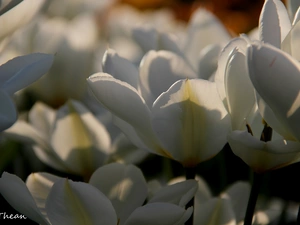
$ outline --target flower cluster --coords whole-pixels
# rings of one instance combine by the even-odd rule
[[[95,225],[99,224],[112,225],[203,225],[235,225],[300,223],[300,212],[290,207],[294,203],[299,204],[300,198],[289,199],[273,195],[269,189],[262,194],[261,187],[270,187],[269,180],[272,171],[287,167],[300,161],[300,56],[297,50],[299,39],[300,1],[287,1],[286,5],[279,0],[265,0],[262,6],[258,27],[246,34],[235,34],[229,31],[214,14],[200,7],[194,11],[189,22],[185,24],[178,22],[167,9],[144,13],[114,1],[81,0],[73,1],[17,0],[13,1],[0,1],[0,62],[0,149],[0,193],[8,204],[35,223],[46,225]],[[243,178],[230,175],[227,169],[231,164],[236,168],[233,175],[239,173],[236,161],[243,162],[246,169]]]

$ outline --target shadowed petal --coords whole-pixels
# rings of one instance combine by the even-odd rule
[[[55,119],[55,110],[50,107],[47,105],[41,102],[36,102],[30,111],[28,116],[29,122],[33,127],[45,137],[49,137],[50,135],[51,129]]]
[[[141,149],[145,150],[148,152],[152,152],[152,150],[147,147],[136,132],[136,131],[133,126],[130,125],[130,124],[116,116],[113,115],[112,118],[113,118],[113,122],[128,138],[132,143],[133,144]]]
[[[197,191],[195,197],[195,207],[197,207],[197,204],[201,204],[206,201],[212,198],[212,194],[210,189],[207,183],[204,179],[197,175],[196,176],[195,180],[197,181],[198,185]],[[184,181],[187,179],[183,176],[181,176],[171,179],[168,183],[169,185]]]
[[[116,211],[117,216],[121,224],[123,224],[132,212],[138,207],[142,205],[145,200],[147,196],[147,185],[144,177],[140,169],[132,165],[127,165],[116,163],[112,163],[101,167],[94,172],[89,182],[92,185],[96,187],[110,199]],[[108,173],[110,177],[108,180],[107,178]]]
[[[300,64],[288,54],[270,45],[264,45],[254,44],[248,49],[247,56],[248,56],[249,72],[250,78],[258,94],[257,96],[259,109],[263,117],[270,126],[280,134],[289,140],[300,140],[300,127],[297,125],[300,118],[300,75],[299,77],[300,69]]]
[[[6,129],[13,125],[16,122],[17,118],[17,112],[13,101],[10,96],[6,93],[6,91],[0,89],[0,101],[1,105],[0,110],[0,132],[1,132]]]
[[[29,124],[23,121],[19,120],[12,127],[8,129],[3,132],[3,135],[13,140],[19,141],[25,144],[30,145],[32,146],[35,152],[35,153],[39,159],[48,165],[58,170],[63,171],[70,172],[68,168],[67,169],[64,163],[55,152],[52,147],[51,147],[49,142],[48,137],[43,136],[42,132],[37,131],[36,129]]]
[[[203,161],[210,159],[220,151],[227,141],[226,136],[230,126],[230,122],[229,117],[218,94],[214,83],[204,80],[198,79],[190,80],[181,80],[172,85],[170,89],[159,97],[153,105],[153,126],[164,147],[169,151],[173,158],[181,163],[185,166],[192,167]]]
[[[194,217],[194,224],[209,225],[213,224],[214,225],[236,225],[235,216],[235,215],[229,200],[227,199],[217,198],[213,198],[202,204],[197,208],[195,208]]]
[[[18,177],[14,175],[4,172],[1,177],[0,180],[0,192],[2,195],[11,206],[18,211],[31,219],[36,222],[43,225],[49,225],[48,221],[47,221],[39,210],[31,194],[23,181]]]
[[[249,198],[251,187],[249,183],[247,182],[237,181],[228,187],[221,195],[222,198],[229,199],[231,203],[231,206],[235,213],[235,217],[237,222],[239,222],[243,220],[246,212],[247,204]]]
[[[193,68],[197,68],[199,62],[197,61],[199,53],[205,47],[211,44],[222,43],[227,43],[231,38],[229,34],[226,29],[216,16],[215,16],[210,12],[200,7],[193,14],[190,20],[191,21],[189,25],[187,37],[184,44],[184,51],[188,59],[192,63]]]
[[[277,140],[266,142],[261,141],[257,138],[254,137],[246,131],[232,131],[228,136],[228,141],[231,148],[233,152],[245,162],[250,167],[256,172],[260,173],[280,168],[296,162],[300,160],[300,143],[291,141]]]
[[[143,162],[149,154],[150,153],[139,148],[135,145],[122,133],[114,140],[114,142],[112,145],[112,151],[113,153],[109,155],[110,159],[109,162],[118,162],[126,164],[137,164]]]
[[[221,51],[221,46],[218,44],[213,44],[206,47],[200,52],[198,68],[198,78],[204,79],[207,80],[214,80],[214,73],[216,72],[218,64],[218,58]]]
[[[93,171],[104,163],[107,158],[111,145],[110,137],[107,130],[85,106],[79,102],[74,100],[70,100],[58,110],[51,138],[51,143],[55,151],[68,167],[78,174],[90,175]],[[61,141],[63,137],[63,141]]]
[[[91,76],[87,80],[90,88],[95,97],[107,108],[116,116],[129,124],[134,128],[136,133],[149,149],[158,154],[166,156],[168,155],[160,146],[160,144],[152,128],[151,121],[151,113],[144,100],[134,88],[127,83],[121,81],[116,79],[109,75],[104,73],[99,73]],[[126,134],[126,130],[122,132]]]
[[[48,173],[32,173],[27,177],[26,182],[26,186],[27,186],[37,205],[37,206],[41,212],[46,218],[47,216],[46,210],[45,208],[46,200],[51,189],[54,183],[60,179],[62,178]]]
[[[297,10],[299,9],[299,0],[288,0],[286,3],[288,12],[292,19],[293,18],[294,18],[295,15]]]
[[[295,59],[299,61],[300,59],[300,54],[298,50],[300,46],[299,39],[300,31],[299,33],[300,27],[300,22],[299,24],[300,16],[300,9],[299,9],[296,14],[293,22],[293,25],[289,32],[281,44],[281,49],[286,52],[293,56]],[[299,4],[298,2],[297,4]]]
[[[26,87],[38,79],[48,71],[53,64],[54,56],[52,55],[40,53],[34,53],[28,55],[20,56],[12,59],[4,64],[0,66],[0,75],[1,73],[0,82],[0,87],[7,91],[11,95],[17,91]]]
[[[183,54],[180,49],[178,45],[174,39],[170,34],[166,33],[162,33],[153,28],[149,27],[137,27],[132,29],[132,34],[133,38],[139,45],[143,50],[145,53],[151,50],[165,50],[173,52],[181,56],[183,56]]]
[[[49,219],[52,224],[63,225],[69,224],[76,225],[104,225],[117,225],[117,218],[113,207],[110,201],[106,197],[106,196],[93,186],[86,183],[79,182],[75,182],[65,179],[61,179],[54,184],[48,196],[46,204],[46,208]]]
[[[157,191],[151,199],[149,199],[148,203],[159,202],[167,202],[175,204],[179,206],[184,207],[195,195],[198,188],[198,186],[197,181],[193,180],[187,180],[182,182],[166,186]]]
[[[183,58],[176,54],[172,52],[164,51],[149,51],[144,57],[140,65],[139,87],[143,96],[146,101],[148,106],[151,107],[156,98],[163,92],[167,90],[172,84],[180,79],[191,78],[197,78],[197,74],[195,72],[187,63]]]
[[[192,213],[192,208],[189,208],[186,210],[176,205],[168,203],[150,203],[136,209],[130,216],[127,220],[125,224],[126,225],[158,225],[156,224],[165,225],[182,225],[188,220]]]
[[[125,58],[122,57],[117,54],[115,50],[111,49],[108,49],[105,53],[103,57],[103,63],[102,61],[103,72],[107,73],[111,75],[115,78],[125,82],[129,84],[135,88],[137,88],[138,78],[138,70],[135,65]]]

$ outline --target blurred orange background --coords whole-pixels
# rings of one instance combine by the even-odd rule
[[[197,0],[131,0],[119,0],[119,4],[129,4],[141,10],[162,8],[166,7],[172,9],[177,19],[185,21],[188,21],[193,11],[199,7],[203,7],[214,13],[224,24],[229,30],[237,34],[242,33],[246,33],[258,25],[259,16],[264,0]]]

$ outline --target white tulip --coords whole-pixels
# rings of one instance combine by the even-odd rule
[[[147,196],[147,185],[142,173],[138,168],[132,165],[128,165],[113,163],[102,167],[95,171],[91,178],[89,183],[76,182],[45,173],[35,173],[30,175],[26,181],[26,185],[17,177],[8,173],[3,173],[0,179],[0,192],[9,203],[18,211],[39,224],[55,225],[62,224],[92,224],[132,225],[145,224],[153,225],[157,224],[170,225],[176,224],[181,225],[190,217],[192,212],[191,208],[185,210],[183,207],[163,201],[159,202],[143,204]],[[190,185],[184,190],[195,189],[196,183]],[[173,198],[180,197],[173,192]],[[107,180],[107,174],[111,176]],[[189,198],[194,197],[191,194]]]

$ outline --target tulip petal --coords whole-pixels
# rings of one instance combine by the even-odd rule
[[[197,175],[196,176],[195,180],[196,180],[198,184],[198,188],[195,197],[195,207],[197,207],[197,204],[201,204],[211,198],[212,198],[212,194],[210,189],[208,185],[204,179]],[[179,182],[185,181],[187,179],[183,176],[182,176],[171,179],[168,183],[169,185],[178,183]]]
[[[273,2],[277,5],[276,6],[279,20],[279,24],[281,33],[281,42],[284,40],[286,36],[289,32],[292,26],[291,20],[285,5],[282,1],[277,1],[277,0]]]
[[[172,33],[159,33],[159,38],[158,43],[157,50],[164,50],[172,52],[184,58],[185,56],[181,49],[180,48],[178,44],[178,40],[176,36],[171,34]]]
[[[296,162],[300,160],[300,143],[291,141],[277,140],[266,142],[261,141],[257,138],[254,137],[246,131],[232,131],[228,136],[228,142],[234,154],[241,158],[248,166],[258,173],[267,172],[265,171],[274,170],[283,167]]]
[[[101,167],[94,172],[89,182],[92,185],[99,189],[103,193],[110,199],[115,209],[120,224],[124,224],[124,223],[131,213],[138,207],[142,205],[145,200],[147,196],[147,185],[144,177],[140,169],[132,165],[127,165],[116,163],[112,163]],[[110,179],[106,179],[109,173]]]
[[[227,99],[227,103],[230,116],[231,116],[232,130],[242,130],[246,129],[245,120],[247,123],[251,123],[256,109],[256,104],[254,88],[248,75],[248,69],[246,63],[246,59],[245,55],[239,52],[233,52],[233,55],[228,63],[225,73],[225,78],[224,80]]]
[[[232,52],[234,51],[238,51],[242,53],[246,53],[246,49],[247,43],[246,39],[241,37],[239,37],[231,40],[222,50],[219,56],[217,70],[215,76],[215,81],[217,85],[218,91],[221,98],[224,103],[224,104],[228,111],[228,108],[226,98],[225,82],[226,76],[225,77],[226,72],[226,69],[229,61],[232,56]]]
[[[114,141],[112,145],[112,151],[113,153],[109,155],[110,159],[109,162],[117,162],[127,164],[137,164],[143,161],[149,154],[149,152],[140,149],[134,145],[133,144],[122,132]]]
[[[130,124],[116,116],[113,115],[112,118],[113,118],[113,122],[128,138],[134,145],[143,150],[146,150],[147,152],[151,152],[153,151],[146,146],[138,135],[136,131],[133,126],[130,125]]]
[[[26,87],[38,79],[48,71],[52,65],[54,59],[53,55],[38,53],[34,53],[28,55],[20,56],[13,59],[0,66],[0,75],[1,73],[0,83],[1,87],[5,90],[11,95],[17,91]]]
[[[299,8],[299,1],[297,0],[289,0],[286,2],[288,13],[291,17],[291,18],[295,18],[294,17],[296,13]]]
[[[45,208],[46,200],[51,189],[54,183],[60,179],[62,179],[60,177],[47,173],[32,173],[27,177],[26,181],[26,185],[34,199],[38,208],[45,217],[47,217],[46,209]]]
[[[0,89],[0,101],[1,105],[0,110],[0,132],[1,132],[12,126],[16,121],[17,119],[17,112],[13,101],[10,96],[6,93],[6,91]]]
[[[138,76],[138,70],[135,65],[125,58],[122,57],[117,54],[115,50],[111,49],[108,49],[105,53],[103,57],[103,61],[102,64],[103,72],[107,73],[111,75],[115,78],[120,80],[126,82],[132,86],[132,87],[137,88]]]
[[[235,214],[236,221],[239,222],[243,220],[245,215],[247,206],[247,201],[248,203],[251,188],[249,183],[247,182],[237,181],[228,187],[220,196],[225,199],[229,199],[231,203],[231,206]]]
[[[29,122],[39,133],[45,137],[50,137],[50,135],[51,129],[55,119],[55,110],[50,107],[47,105],[41,102],[36,102],[32,108],[29,112],[28,118]]]
[[[134,27],[136,28],[132,28],[131,33],[132,37],[138,44],[144,52],[145,53],[151,50],[157,50],[158,35],[159,35],[157,31],[154,28],[150,27]]]
[[[299,22],[300,18],[300,8],[298,8],[294,17],[292,24],[293,27],[295,25]]]
[[[221,50],[221,46],[218,44],[214,44],[206,47],[200,52],[198,68],[198,78],[204,79],[207,80],[214,80],[212,77],[217,69],[218,63],[218,58]]]
[[[217,225],[236,225],[235,216],[235,215],[230,202],[228,199],[217,198],[213,198],[202,204],[197,208],[195,208],[194,217],[194,224],[208,225],[212,224]]]
[[[52,130],[51,143],[53,148],[57,154],[71,170],[80,175],[89,175],[93,173],[95,169],[102,165],[107,158],[111,145],[110,147],[111,142],[110,137],[106,129],[83,104],[74,100],[70,100],[58,110],[53,131]],[[63,141],[61,141],[63,137]]]
[[[101,73],[90,76],[87,81],[92,92],[97,99],[116,116],[129,124],[134,128],[136,133],[149,149],[154,152],[161,155],[168,156],[161,147],[159,142],[156,137],[152,129],[150,111],[146,104],[144,100],[134,88],[127,83],[121,81],[114,78],[107,74]]]
[[[300,127],[297,125],[300,118],[300,109],[299,111],[300,103],[300,64],[289,55],[278,49],[269,45],[265,45],[253,44],[248,50],[247,54],[248,56],[249,72],[250,78],[258,94],[257,96],[259,109],[263,117],[272,128],[289,140],[300,140]]]
[[[142,130],[144,129],[147,123],[147,119],[150,118],[150,112],[146,105],[145,105],[144,101],[134,88],[126,83],[119,80],[115,79],[107,74],[98,73],[88,78],[88,83],[92,91],[95,96],[102,104],[119,117],[135,127],[137,127]]]
[[[300,16],[300,8],[297,12],[297,17],[294,18],[293,25],[289,32],[281,44],[281,49],[291,55],[297,60],[299,61],[300,59],[300,54],[297,50],[300,46],[299,42],[299,38],[300,32],[299,33],[300,27],[300,22],[299,24]]]
[[[285,7],[281,1],[273,0],[266,0],[262,9],[259,21],[260,39],[262,41],[273,45],[278,48],[280,48],[281,44],[281,42],[285,37],[288,33],[291,28],[291,23]]]
[[[21,0],[11,0],[7,1],[1,1],[0,6],[0,15],[4,14],[5,13],[17,5],[21,2],[23,1]]]
[[[174,159],[180,162],[185,166],[192,167],[203,161],[210,159],[221,150],[227,141],[226,136],[230,126],[230,120],[216,89],[216,85],[209,81],[198,79],[190,80],[181,80],[172,85],[170,89],[159,97],[153,105],[153,127],[164,146],[170,153]]]
[[[111,203],[103,193],[102,193],[96,188],[86,183],[78,182],[74,182],[66,179],[62,179],[54,183],[46,201],[46,208],[49,219],[52,224],[56,224],[91,225],[117,225],[117,218],[113,207]]]
[[[22,142],[22,143],[30,145],[33,147],[34,151],[38,158],[46,164],[58,170],[63,171],[69,172],[69,169],[65,167],[64,163],[58,156],[52,148],[49,143],[47,139],[49,137],[44,137],[40,131],[40,133],[30,125],[27,123],[23,121],[19,120],[10,128],[4,131],[2,134],[10,139]]]
[[[192,208],[189,208],[186,210],[176,205],[168,203],[150,203],[136,209],[129,217],[124,225],[158,225],[156,224],[165,225],[181,225],[188,220],[192,213]]]
[[[188,180],[181,182],[171,185],[166,186],[157,191],[151,199],[149,199],[148,203],[159,202],[166,202],[175,204],[179,206],[183,207],[193,198],[196,193],[198,186],[197,181],[193,180]]]
[[[0,192],[2,195],[11,206],[18,211],[28,217],[32,220],[40,224],[47,225],[49,224],[42,214],[39,210],[31,194],[25,184],[20,178],[15,175],[4,172],[1,177],[0,180]]]
[[[231,38],[225,27],[223,25],[212,13],[200,7],[193,14],[191,18],[191,23],[190,21],[188,31],[187,38],[184,44],[184,51],[188,59],[192,63],[193,68],[197,68],[199,62],[197,61],[199,53],[203,48],[211,44],[227,43]]]
[[[166,51],[149,51],[144,57],[140,65],[139,87],[141,91],[142,95],[146,101],[148,106],[151,107],[154,101],[161,93],[165,91],[175,82],[180,79],[191,78],[197,78],[197,75],[193,69],[189,66],[185,60],[178,55],[174,53]]]
[[[204,202],[208,200],[213,196],[209,187],[206,181],[202,178],[198,176],[196,176],[196,180],[198,183],[198,190],[195,196],[195,207],[200,204],[200,205]]]
[[[20,27],[30,22],[42,7],[46,1],[44,0],[32,0],[30,1],[22,1],[17,5],[0,16],[0,28],[1,26],[0,35],[0,39],[10,34],[16,30]]]
[[[182,56],[183,54],[180,49],[178,45],[174,39],[170,34],[166,33],[162,33],[151,27],[137,27],[132,29],[132,36],[133,38],[139,45],[143,50],[146,53],[151,50],[165,50],[173,52]]]
[[[256,224],[269,224],[273,222],[278,221],[282,215],[282,211],[284,210],[284,202],[279,200],[280,199],[270,199],[270,201],[261,209],[256,210],[255,215],[254,213],[253,223]]]
[[[43,148],[44,149],[50,149],[49,143],[47,141],[46,137],[42,136],[38,131],[29,124],[24,121],[20,120],[18,120],[13,126],[3,132],[3,135],[14,140],[22,142],[26,144],[33,145],[37,145]]]

